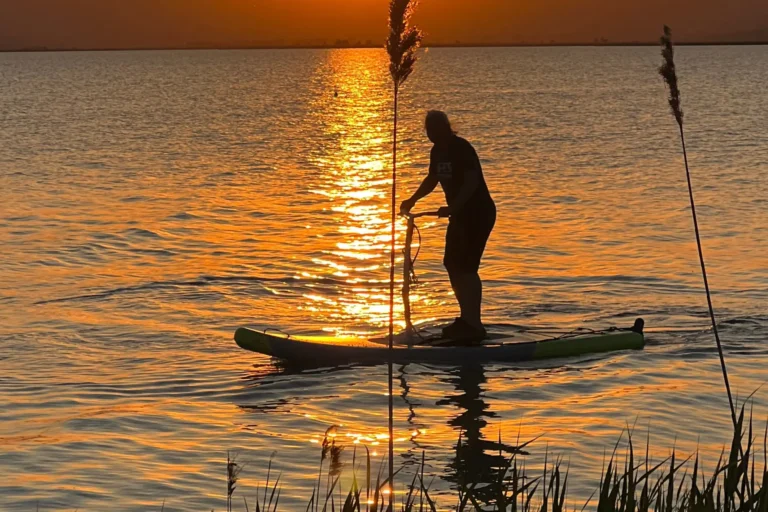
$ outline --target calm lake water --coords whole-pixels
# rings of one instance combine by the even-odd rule
[[[246,463],[235,501],[254,497],[274,451],[286,510],[304,510],[317,472],[322,434],[335,423],[349,462],[355,446],[385,453],[387,366],[299,371],[237,348],[231,337],[237,326],[273,327],[292,332],[336,335],[382,333],[387,318],[390,139],[390,94],[385,55],[377,50],[326,51],[233,51],[0,54],[0,429],[0,510],[102,510],[223,510],[227,450]],[[485,441],[540,438],[530,448],[529,467],[538,471],[547,450],[570,460],[572,505],[579,507],[596,488],[603,459],[629,424],[641,439],[651,431],[652,456],[661,460],[674,445],[687,454],[699,444],[710,469],[729,436],[729,413],[701,283],[676,125],[668,112],[656,48],[442,49],[427,51],[402,96],[401,199],[407,197],[426,171],[429,148],[421,127],[426,109],[445,108],[478,151],[500,214],[484,263],[486,321],[507,328],[628,326],[641,315],[650,331],[646,351],[529,364],[458,368],[411,365],[396,369],[396,444],[398,464],[420,460],[422,449],[444,510],[456,470],[482,459]],[[768,378],[768,47],[685,47],[677,51],[692,170],[711,281],[734,391],[743,400]],[[457,311],[440,261],[445,223],[425,220],[413,310],[418,321],[450,320]],[[753,396],[759,427],[768,412],[768,391]],[[416,209],[441,206],[438,193]],[[465,447],[457,460],[454,447],[462,430]]]

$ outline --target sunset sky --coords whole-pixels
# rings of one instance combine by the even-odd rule
[[[47,46],[53,48],[119,48],[201,45],[217,46],[275,44],[291,45],[333,43],[336,39],[378,43],[384,37],[388,0],[0,0],[0,49]],[[605,38],[613,42],[655,41],[664,23],[672,25],[679,40],[755,39],[768,37],[768,0],[422,0],[417,20],[428,34],[428,42],[449,43],[590,42],[597,38]]]

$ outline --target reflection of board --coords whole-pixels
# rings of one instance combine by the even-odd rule
[[[393,351],[393,363],[440,363],[451,364],[501,362],[516,362],[576,356],[585,354],[644,348],[644,336],[641,329],[631,330],[612,329],[607,331],[576,334],[529,342],[522,335],[491,334],[484,345],[476,347],[405,345],[401,338]],[[337,365],[353,363],[386,363],[389,358],[389,350],[384,339],[370,340],[357,338],[315,337],[295,337],[279,332],[263,332],[242,328],[235,333],[236,343],[244,349],[288,361]]]

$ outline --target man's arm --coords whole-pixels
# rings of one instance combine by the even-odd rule
[[[437,176],[433,174],[428,174],[425,178],[417,190],[412,196],[410,200],[415,203],[428,195],[434,190],[439,182]]]
[[[428,195],[433,191],[439,182],[438,177],[434,174],[428,174],[412,197],[404,201],[401,205],[401,212],[407,213],[412,209],[416,202]]]

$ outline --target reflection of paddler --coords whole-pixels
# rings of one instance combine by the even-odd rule
[[[461,414],[448,421],[449,425],[460,430],[461,434],[456,449],[456,457],[449,466],[452,471],[445,479],[466,488],[476,483],[475,496],[487,502],[497,497],[493,484],[497,482],[499,477],[499,468],[505,464],[509,454],[516,452],[516,447],[490,441],[483,439],[482,429],[488,424],[484,418],[496,416],[482,399],[484,391],[481,386],[486,383],[483,366],[479,365],[469,365],[454,370],[445,382],[452,384],[460,394],[447,397],[436,404],[439,405],[454,405],[464,410]]]

